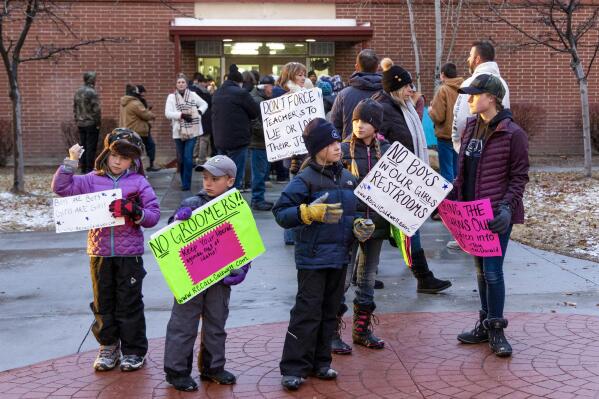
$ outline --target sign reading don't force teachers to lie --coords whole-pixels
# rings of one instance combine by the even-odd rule
[[[114,226],[123,225],[125,222],[123,217],[114,218],[109,210],[109,205],[112,201],[123,198],[121,189],[113,189],[104,191],[53,199],[53,211],[56,233],[72,232]]]
[[[296,155],[307,153],[302,136],[304,128],[310,121],[316,118],[325,118],[323,99],[321,88],[314,88],[284,95],[273,99],[264,101],[260,103],[266,149],[268,160],[272,162]]]
[[[230,190],[194,211],[188,220],[172,223],[152,235],[149,244],[167,283],[178,303],[184,303],[228,275],[230,271],[246,264],[263,253],[265,249],[248,204],[237,190]]]
[[[423,161],[398,142],[395,142],[374,166],[357,187],[354,192],[362,201],[407,235],[411,237],[452,189],[452,185]]]
[[[487,224],[494,217],[490,201],[488,198],[482,200],[463,202],[444,200],[439,206],[438,210],[444,224],[452,234],[461,248],[466,252],[474,256],[485,257],[501,256],[502,252],[498,235],[490,231]]]

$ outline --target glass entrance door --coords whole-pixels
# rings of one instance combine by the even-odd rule
[[[261,75],[265,75],[269,74],[275,76],[279,76],[284,65],[289,62],[299,62],[305,65],[306,61],[306,57],[300,57],[286,56],[281,57],[277,56],[256,56],[225,56],[225,73],[227,73],[231,64],[236,64],[241,72],[252,70],[257,70]]]

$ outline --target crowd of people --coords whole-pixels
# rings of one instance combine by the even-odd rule
[[[381,60],[372,49],[362,50],[357,56],[354,72],[345,88],[338,77],[318,76],[299,62],[286,63],[279,77],[240,71],[232,64],[222,85],[214,91],[208,79],[197,73],[191,82],[183,75],[177,76],[175,91],[167,97],[165,115],[170,121],[177,152],[182,191],[189,191],[194,170],[202,173],[202,191],[185,199],[168,221],[189,220],[193,210],[233,188],[244,189],[249,154],[251,205],[256,211],[271,211],[284,232],[285,243],[295,246],[298,288],[285,339],[280,366],[283,388],[296,391],[308,376],[330,381],[339,375],[331,366],[333,354],[349,355],[353,348],[342,339],[343,316],[349,309],[344,296],[353,282],[356,286],[353,304],[352,343],[375,350],[384,348],[385,342],[373,332],[376,278],[383,241],[393,241],[388,221],[356,197],[353,191],[395,141],[400,143],[428,165],[430,153],[422,125],[425,98],[416,90],[410,72],[387,57]],[[113,201],[109,211],[126,219],[126,225],[90,230],[88,242],[94,297],[91,307],[96,319],[92,330],[101,347],[93,367],[99,371],[111,370],[119,364],[123,372],[142,368],[147,350],[141,285],[144,276],[142,228],[158,224],[160,212],[157,199],[147,179],[141,158],[144,147],[150,160],[149,170],[154,170],[155,149],[150,131],[155,116],[144,99],[142,86],[128,85],[121,101],[121,126],[105,137],[103,151],[95,160],[91,143],[97,132],[99,107],[94,104],[93,75],[85,74],[85,85],[75,96],[75,113],[84,146],[74,145],[51,183],[57,195],[67,196],[121,187],[124,198]],[[487,343],[497,356],[510,356],[513,350],[505,336],[503,262],[513,224],[524,223],[523,195],[528,178],[528,146],[526,133],[515,122],[509,109],[508,84],[500,77],[493,46],[487,41],[474,42],[467,60],[472,76],[465,80],[458,76],[456,64],[446,63],[441,70],[441,84],[428,108],[438,141],[437,149],[441,175],[455,186],[447,198],[463,202],[490,198],[495,217],[487,223],[490,231],[499,235],[503,256],[474,257],[480,302],[479,319],[473,329],[456,335],[463,344]],[[225,331],[231,287],[242,282],[251,268],[250,262],[182,305],[174,301],[166,336],[164,367],[167,381],[180,391],[193,391],[199,387],[192,377],[193,350],[201,318],[200,377],[222,384],[234,384],[237,378],[225,368]],[[326,117],[310,120],[302,135],[308,154],[269,164],[259,106],[262,101],[313,87],[321,88]],[[451,281],[437,279],[429,268],[419,232],[411,238],[412,269],[419,293],[437,293],[451,287]],[[287,183],[275,204],[265,201],[265,189],[268,178]],[[78,103],[84,97],[91,111]],[[74,174],[79,165],[85,174]]]

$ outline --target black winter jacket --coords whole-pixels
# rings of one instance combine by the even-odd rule
[[[342,167],[341,163],[325,167],[312,162],[292,179],[273,208],[273,213],[278,224],[284,228],[293,228],[295,241],[295,259],[297,269],[339,269],[350,262],[350,249],[354,241],[353,228],[353,222],[356,216],[357,199],[353,192],[357,185],[357,181],[354,176]],[[328,192],[326,203],[342,203],[343,215],[338,224],[326,224],[315,222],[306,226],[301,220],[299,208],[301,204],[309,204]]]
[[[212,100],[212,131],[214,138],[214,142],[217,149],[226,151],[239,149],[250,145],[251,131],[251,126],[250,121],[260,116],[260,112],[259,107],[253,99],[248,91],[240,87],[235,82],[227,80],[221,86],[214,94]]]
[[[366,146],[362,140],[357,140],[355,144],[354,154],[354,158],[358,167],[359,176],[358,185],[375,165],[378,161],[374,141],[370,146]],[[364,202],[358,199],[357,210],[357,217],[370,218],[375,224],[375,231],[371,238],[384,239],[388,239],[390,228],[389,222],[372,209],[367,206]],[[350,153],[351,142],[343,142],[341,145],[344,166],[349,170],[352,160]],[[381,151],[381,155],[387,151],[390,145],[386,140],[380,142]]]
[[[372,98],[383,106],[384,113],[383,118],[383,123],[379,131],[391,144],[398,141],[404,146],[412,152],[414,152],[414,147],[411,134],[405,120],[403,112],[398,104],[394,101],[390,95],[383,91],[379,91]]]
[[[349,86],[340,91],[337,95],[331,111],[331,121],[338,130],[343,132],[343,138],[352,134],[352,116],[355,106],[363,99],[368,98],[382,89],[382,79],[381,75],[377,73],[356,72],[350,77]]]

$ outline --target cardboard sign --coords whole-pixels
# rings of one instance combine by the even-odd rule
[[[56,233],[61,233],[79,231],[107,227],[116,226],[125,224],[124,217],[114,218],[109,210],[109,205],[112,201],[122,198],[122,194],[121,189],[114,189],[105,191],[53,199],[53,210]]]
[[[250,208],[238,190],[230,190],[192,212],[190,219],[172,223],[152,235],[149,245],[167,283],[178,303],[184,303],[225,277],[233,270],[243,266],[263,253],[265,249]]]
[[[502,256],[502,251],[498,235],[489,230],[487,224],[494,216],[489,198],[481,200],[466,202],[460,202],[445,200],[439,205],[438,210],[440,217],[459,245],[464,251],[474,256],[485,257]]]
[[[316,118],[325,118],[323,98],[321,89],[316,88],[308,90],[302,90],[295,93],[291,93],[269,100],[260,103],[268,162],[272,162],[293,156],[307,153],[302,136],[304,128],[310,121]]]
[[[356,196],[408,236],[411,237],[452,189],[452,185],[420,159],[398,142],[395,142],[375,165],[354,191]]]

